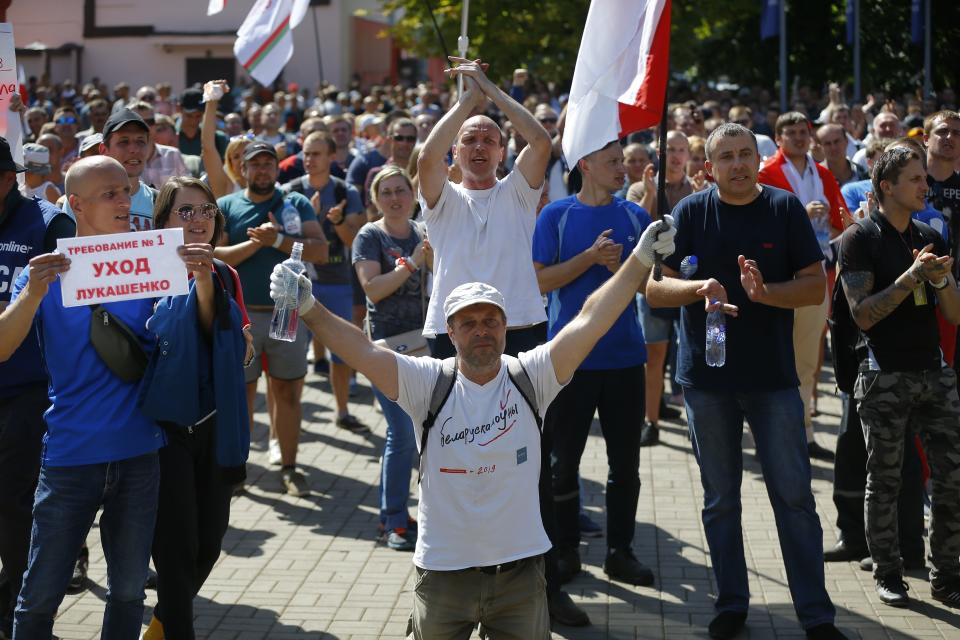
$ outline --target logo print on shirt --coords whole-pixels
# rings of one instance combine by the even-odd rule
[[[516,423],[519,411],[518,404],[509,400],[513,389],[508,389],[504,399],[499,402],[500,411],[484,423],[448,433],[448,425],[453,420],[452,416],[446,419],[441,426],[439,435],[441,448],[460,441],[464,444],[471,444],[475,443],[479,446],[485,447],[508,433]]]
[[[522,447],[516,451],[517,463],[518,465],[522,464],[527,461],[527,447]]]

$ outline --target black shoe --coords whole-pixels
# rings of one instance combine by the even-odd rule
[[[934,599],[950,607],[956,608],[960,608],[960,579],[956,578],[950,581],[946,581],[940,585],[931,587],[931,594]]]
[[[157,581],[158,579],[156,571],[148,568],[148,571],[144,587],[146,589],[153,590],[157,590]]]
[[[744,627],[747,616],[746,612],[725,611],[718,614],[708,625],[708,633],[710,637],[716,640],[728,640],[735,637]]]
[[[654,582],[654,574],[650,569],[638,561],[630,549],[620,549],[609,551],[604,562],[603,570],[610,578],[641,586],[651,586]]]
[[[659,429],[657,425],[649,421],[645,421],[644,425],[642,426],[641,431],[639,446],[644,447],[653,446],[659,443]]]
[[[918,559],[902,559],[902,568],[906,571],[918,571],[926,569],[926,564],[924,558]],[[859,565],[862,571],[873,572],[874,568],[872,557],[867,556],[860,561]]]
[[[68,584],[67,594],[76,594],[82,592],[86,587],[87,574],[89,563],[89,553],[88,548],[84,545],[78,555],[72,576]]]
[[[661,398],[659,413],[659,417],[670,420],[676,420],[681,418],[683,414],[680,410],[667,404],[665,399]]]
[[[905,607],[909,605],[909,597],[907,594],[908,586],[904,581],[901,573],[897,572],[893,572],[883,576],[879,576],[875,579],[876,583],[876,590],[881,602],[889,606],[896,607]]]
[[[580,572],[582,567],[579,552],[575,549],[557,549],[556,557],[557,559],[557,579],[560,584],[564,584],[575,578]]]
[[[870,554],[866,545],[854,545],[848,544],[842,537],[834,547],[824,552],[824,562],[843,562],[859,560]]]
[[[847,637],[832,623],[824,623],[810,628],[806,630],[806,636],[811,639],[818,640],[847,640]]]
[[[574,627],[590,626],[590,620],[586,613],[574,603],[569,595],[565,592],[561,590],[554,593],[548,593],[548,607],[550,618],[554,621],[562,625]]]
[[[814,441],[809,443],[808,444],[808,454],[811,459],[817,459],[825,461],[835,461],[835,456],[833,452],[823,447]]]

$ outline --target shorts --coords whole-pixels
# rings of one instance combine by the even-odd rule
[[[299,321],[297,339],[292,343],[268,338],[272,311],[255,311],[247,309],[250,320],[253,344],[256,354],[249,366],[244,369],[245,380],[248,384],[256,382],[262,370],[266,369],[269,376],[281,380],[295,380],[305,377],[307,370],[307,353],[311,336],[301,320]]]
[[[649,344],[665,342],[669,341],[672,325],[672,320],[653,315],[651,308],[642,294],[637,294],[637,301],[639,313],[639,317],[645,343]]]
[[[332,313],[348,322],[352,322],[352,310],[353,302],[351,284],[324,284],[314,282],[312,286],[313,294],[317,301]],[[337,363],[345,362],[331,351],[332,362]],[[315,354],[315,357],[320,358],[323,354]]]

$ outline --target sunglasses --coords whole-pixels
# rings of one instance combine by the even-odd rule
[[[61,117],[56,120],[56,124],[64,125],[77,124],[77,118],[70,116],[66,117]]]
[[[538,122],[542,124],[548,124],[546,123],[555,124],[558,122],[558,118],[548,117],[544,118],[538,118]]]
[[[415,135],[406,136],[398,134],[394,134],[392,138],[394,141],[411,143],[416,142],[417,138]]]
[[[219,210],[216,204],[210,203],[206,203],[199,205],[183,205],[176,210],[177,215],[184,221],[189,222],[193,220],[198,215],[204,219],[211,220],[215,218]]]

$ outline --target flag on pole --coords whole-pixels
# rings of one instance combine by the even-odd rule
[[[298,26],[304,17],[309,7],[309,0],[257,0],[247,17],[239,28],[234,48],[235,56],[250,76],[265,86],[270,86],[293,55],[293,42],[291,30]]]
[[[764,40],[778,36],[780,33],[780,4],[782,0],[763,0],[764,4],[761,17],[761,39]]]
[[[924,40],[924,29],[923,0],[911,0],[911,42],[914,44],[922,44]]]
[[[657,124],[661,119],[668,76],[671,0],[623,0],[613,3],[603,0],[594,0],[590,6],[578,55],[568,103],[562,146],[567,163],[572,167],[583,157],[628,134]]]
[[[856,23],[854,8],[855,0],[846,0],[845,10],[846,24],[846,42],[851,45],[854,44],[854,38],[855,30],[860,27]]]
[[[209,0],[207,14],[208,16],[216,14],[220,12],[224,9],[226,5],[228,0]]]

